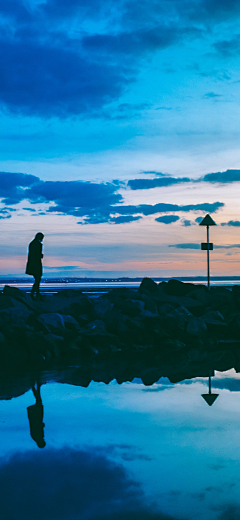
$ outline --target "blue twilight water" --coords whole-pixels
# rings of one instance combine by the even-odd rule
[[[104,281],[96,282],[52,282],[41,282],[40,290],[45,293],[52,293],[57,292],[63,289],[75,289],[82,290],[86,292],[105,292],[114,288],[124,287],[138,289],[140,285],[141,281],[107,281],[103,282]],[[211,286],[221,286],[230,288],[235,285],[240,285],[240,279],[238,280],[211,280]],[[20,283],[16,281],[17,282],[8,282],[7,285],[19,288],[25,291],[30,292],[34,281],[28,281]],[[207,285],[207,281],[197,280],[191,280],[191,283],[199,284],[203,285]],[[0,290],[2,290],[6,284],[4,283],[0,283]]]
[[[30,436],[27,412],[27,407],[35,403],[32,391],[9,401],[0,401],[1,454],[0,465],[0,520],[111,520],[158,520],[177,519],[236,520],[240,518],[240,462],[239,458],[240,404],[240,375],[233,370],[226,373],[216,373],[212,380],[213,392],[220,395],[210,408],[200,395],[207,392],[207,380],[198,378],[173,385],[165,377],[150,387],[146,387],[139,381],[118,385],[115,381],[108,385],[93,382],[86,388],[64,384],[50,383],[42,386],[41,391],[44,413],[46,447],[40,450]]]

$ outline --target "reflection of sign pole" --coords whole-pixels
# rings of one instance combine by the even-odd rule
[[[208,290],[210,287],[210,270],[209,251],[212,250],[213,250],[213,243],[209,243],[209,226],[217,225],[216,224],[213,220],[209,214],[207,214],[199,225],[204,226],[206,226],[207,230],[207,242],[201,244],[201,249],[203,250],[207,250],[207,270],[208,286]]]
[[[212,394],[211,391],[211,374],[210,372],[209,379],[209,393],[207,394],[202,394],[202,396],[209,406],[213,406],[212,405],[215,401],[219,395],[220,394]],[[214,376],[214,371],[213,374]]]

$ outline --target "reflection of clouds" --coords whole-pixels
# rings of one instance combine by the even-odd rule
[[[30,451],[25,453],[19,453],[6,460],[0,462],[1,469],[0,478],[0,515],[1,519],[36,520],[98,520],[114,519],[121,520],[173,520],[173,518],[151,510],[144,501],[143,493],[138,483],[130,479],[123,467],[109,460],[104,455],[97,455],[89,451],[79,451],[66,448],[59,450],[47,450],[43,452]]]
[[[206,493],[202,492],[203,493],[191,493],[190,496],[194,499],[199,501],[203,501],[205,498]]]
[[[229,505],[224,508],[224,509],[220,514],[218,518],[218,520],[238,520],[240,517],[240,506],[238,505]]]
[[[129,461],[142,460],[147,461],[151,461],[152,459],[153,458],[148,455],[143,453],[141,453],[139,448],[133,445],[129,444],[109,444],[106,449],[105,447],[103,450],[105,452],[107,451],[108,455],[112,455],[121,457],[122,460]],[[100,451],[101,453],[101,449],[100,447]]]
[[[224,469],[226,468],[226,464],[220,463],[216,464],[208,464],[207,466],[211,469],[217,471],[222,470],[220,469]]]
[[[161,392],[165,390],[172,390],[179,385],[183,386],[190,385],[195,385],[200,383],[201,385],[208,386],[208,380],[198,377],[191,379],[186,379],[174,384],[169,382],[168,384],[155,383],[152,387],[141,388],[142,392],[152,393],[156,393]],[[231,392],[240,392],[240,379],[235,379],[232,377],[217,377],[213,376],[211,380],[212,389],[217,390],[228,390]],[[234,373],[234,378],[236,375]]]

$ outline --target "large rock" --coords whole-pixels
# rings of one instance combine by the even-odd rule
[[[65,329],[65,325],[63,316],[58,313],[48,313],[46,314],[42,314],[38,316],[37,321],[43,326],[46,331],[46,332],[53,333],[57,333],[60,331],[64,331]]]
[[[233,298],[236,308],[236,310],[240,311],[240,286],[236,285],[235,284],[232,288],[232,294]]]
[[[90,322],[84,327],[86,328],[82,329],[81,330],[81,334],[87,334],[92,331],[96,333],[103,333],[107,332],[106,327],[106,326],[103,320],[95,320]]]
[[[175,306],[169,303],[167,303],[159,305],[158,310],[158,312],[160,316],[164,316],[171,313],[176,308],[176,304]]]
[[[151,279],[146,277],[146,278],[143,279],[138,290],[139,290],[139,293],[143,293],[158,297],[159,293],[159,286]]]
[[[105,323],[108,331],[114,334],[119,335],[124,332],[124,333],[129,331],[129,329],[126,323],[128,319],[126,315],[125,317],[120,310],[116,308],[114,308],[111,313],[107,318]]]
[[[52,356],[59,357],[59,356],[63,350],[65,350],[64,346],[65,348],[64,338],[61,336],[60,336],[53,334],[49,334],[45,335],[44,339],[46,343],[47,349],[49,351]]]
[[[105,319],[108,313],[110,313],[113,307],[113,304],[109,299],[105,298],[100,298],[96,300],[97,301],[93,304],[92,313],[94,319],[101,319],[101,320]]]
[[[62,314],[66,314],[71,315],[76,318],[80,315],[83,314],[91,314],[92,312],[93,307],[93,303],[91,299],[87,296],[84,295],[78,298],[78,299],[67,306],[63,307],[62,306],[61,312]]]
[[[187,296],[176,296],[165,294],[163,290],[162,290],[157,285],[158,289],[158,293],[153,293],[152,297],[155,301],[158,307],[158,311],[163,305],[167,304],[171,304],[174,307],[183,306],[186,308],[196,316],[199,316],[204,313],[204,306],[200,303],[202,302],[197,301],[194,299]]]
[[[116,308],[122,311],[121,312],[125,315],[132,317],[134,317],[141,313],[144,309],[144,302],[136,300],[133,301],[133,300],[118,298],[119,299],[115,299],[114,309],[115,308]]]
[[[195,286],[194,284],[182,282],[176,279],[172,279],[167,282],[163,284],[163,283],[158,286],[162,288],[163,288],[164,292],[169,295],[178,296],[184,296],[187,294],[191,291],[192,291]]]
[[[69,315],[65,315],[63,314],[62,316],[64,323],[65,328],[76,332],[76,333],[80,330],[80,326],[78,321],[76,319]]]
[[[192,299],[196,300],[206,307],[211,305],[211,296],[209,291],[206,286],[202,285],[203,286],[199,285],[200,286],[193,286],[192,290],[189,292],[188,293],[188,297],[192,298]]]
[[[141,301],[144,302],[144,310],[147,311],[151,312],[153,314],[158,314],[158,310],[156,302],[151,298],[145,294],[143,292],[141,295]]]
[[[211,306],[212,310],[219,310],[224,316],[228,316],[230,314],[235,312],[236,308],[233,296],[232,291],[226,288],[222,287],[211,287],[210,291],[211,301]]]
[[[69,354],[72,358],[77,360],[78,362],[81,361],[84,363],[88,362],[92,362],[98,355],[98,349],[89,342],[83,342],[83,336],[79,335],[70,342],[69,347]],[[88,380],[88,384],[89,384],[91,380],[92,379]]]
[[[111,290],[107,293],[103,295],[102,296],[103,300],[105,298],[109,300],[110,301],[115,302],[115,299],[118,298],[134,300],[140,299],[141,297],[137,289],[132,289],[124,287],[120,288],[116,288]]]
[[[192,318],[193,317],[192,313],[189,312],[188,309],[183,306],[180,306],[176,309],[175,309],[170,313],[163,318],[162,321],[163,326],[170,332],[172,336],[182,338],[182,336],[186,329],[189,322]]]
[[[26,324],[32,314],[32,312],[28,310],[28,309],[24,306],[20,308],[16,307],[11,307],[0,311],[0,328],[3,330],[9,330],[14,326],[20,326]]]
[[[6,285],[3,290],[3,294],[4,296],[8,296],[17,300],[18,300],[23,303],[26,303],[27,298],[28,294],[23,291],[15,287],[13,287]]]
[[[218,321],[223,322],[225,321],[223,315],[218,311],[211,311],[201,316],[201,319],[205,321],[205,323],[209,323]]]
[[[187,326],[186,332],[191,336],[195,337],[196,336],[197,337],[207,333],[207,326],[205,322],[201,318],[197,318],[195,317],[190,320]]]

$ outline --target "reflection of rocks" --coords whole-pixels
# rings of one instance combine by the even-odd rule
[[[33,301],[29,295],[18,289],[6,286],[0,296],[0,361],[5,373],[19,373],[33,366],[39,370],[54,369],[58,366],[83,365],[88,371],[88,382],[92,379],[108,382],[115,377],[119,382],[140,376],[148,385],[161,376],[167,376],[173,381],[200,375],[208,375],[210,369],[222,370],[240,367],[240,288],[236,285],[232,291],[219,287],[212,287],[209,292],[206,287],[172,280],[158,284],[145,277],[138,290],[123,288],[115,289],[99,296],[87,296],[80,291],[65,290],[51,296],[43,296],[41,301]]]

